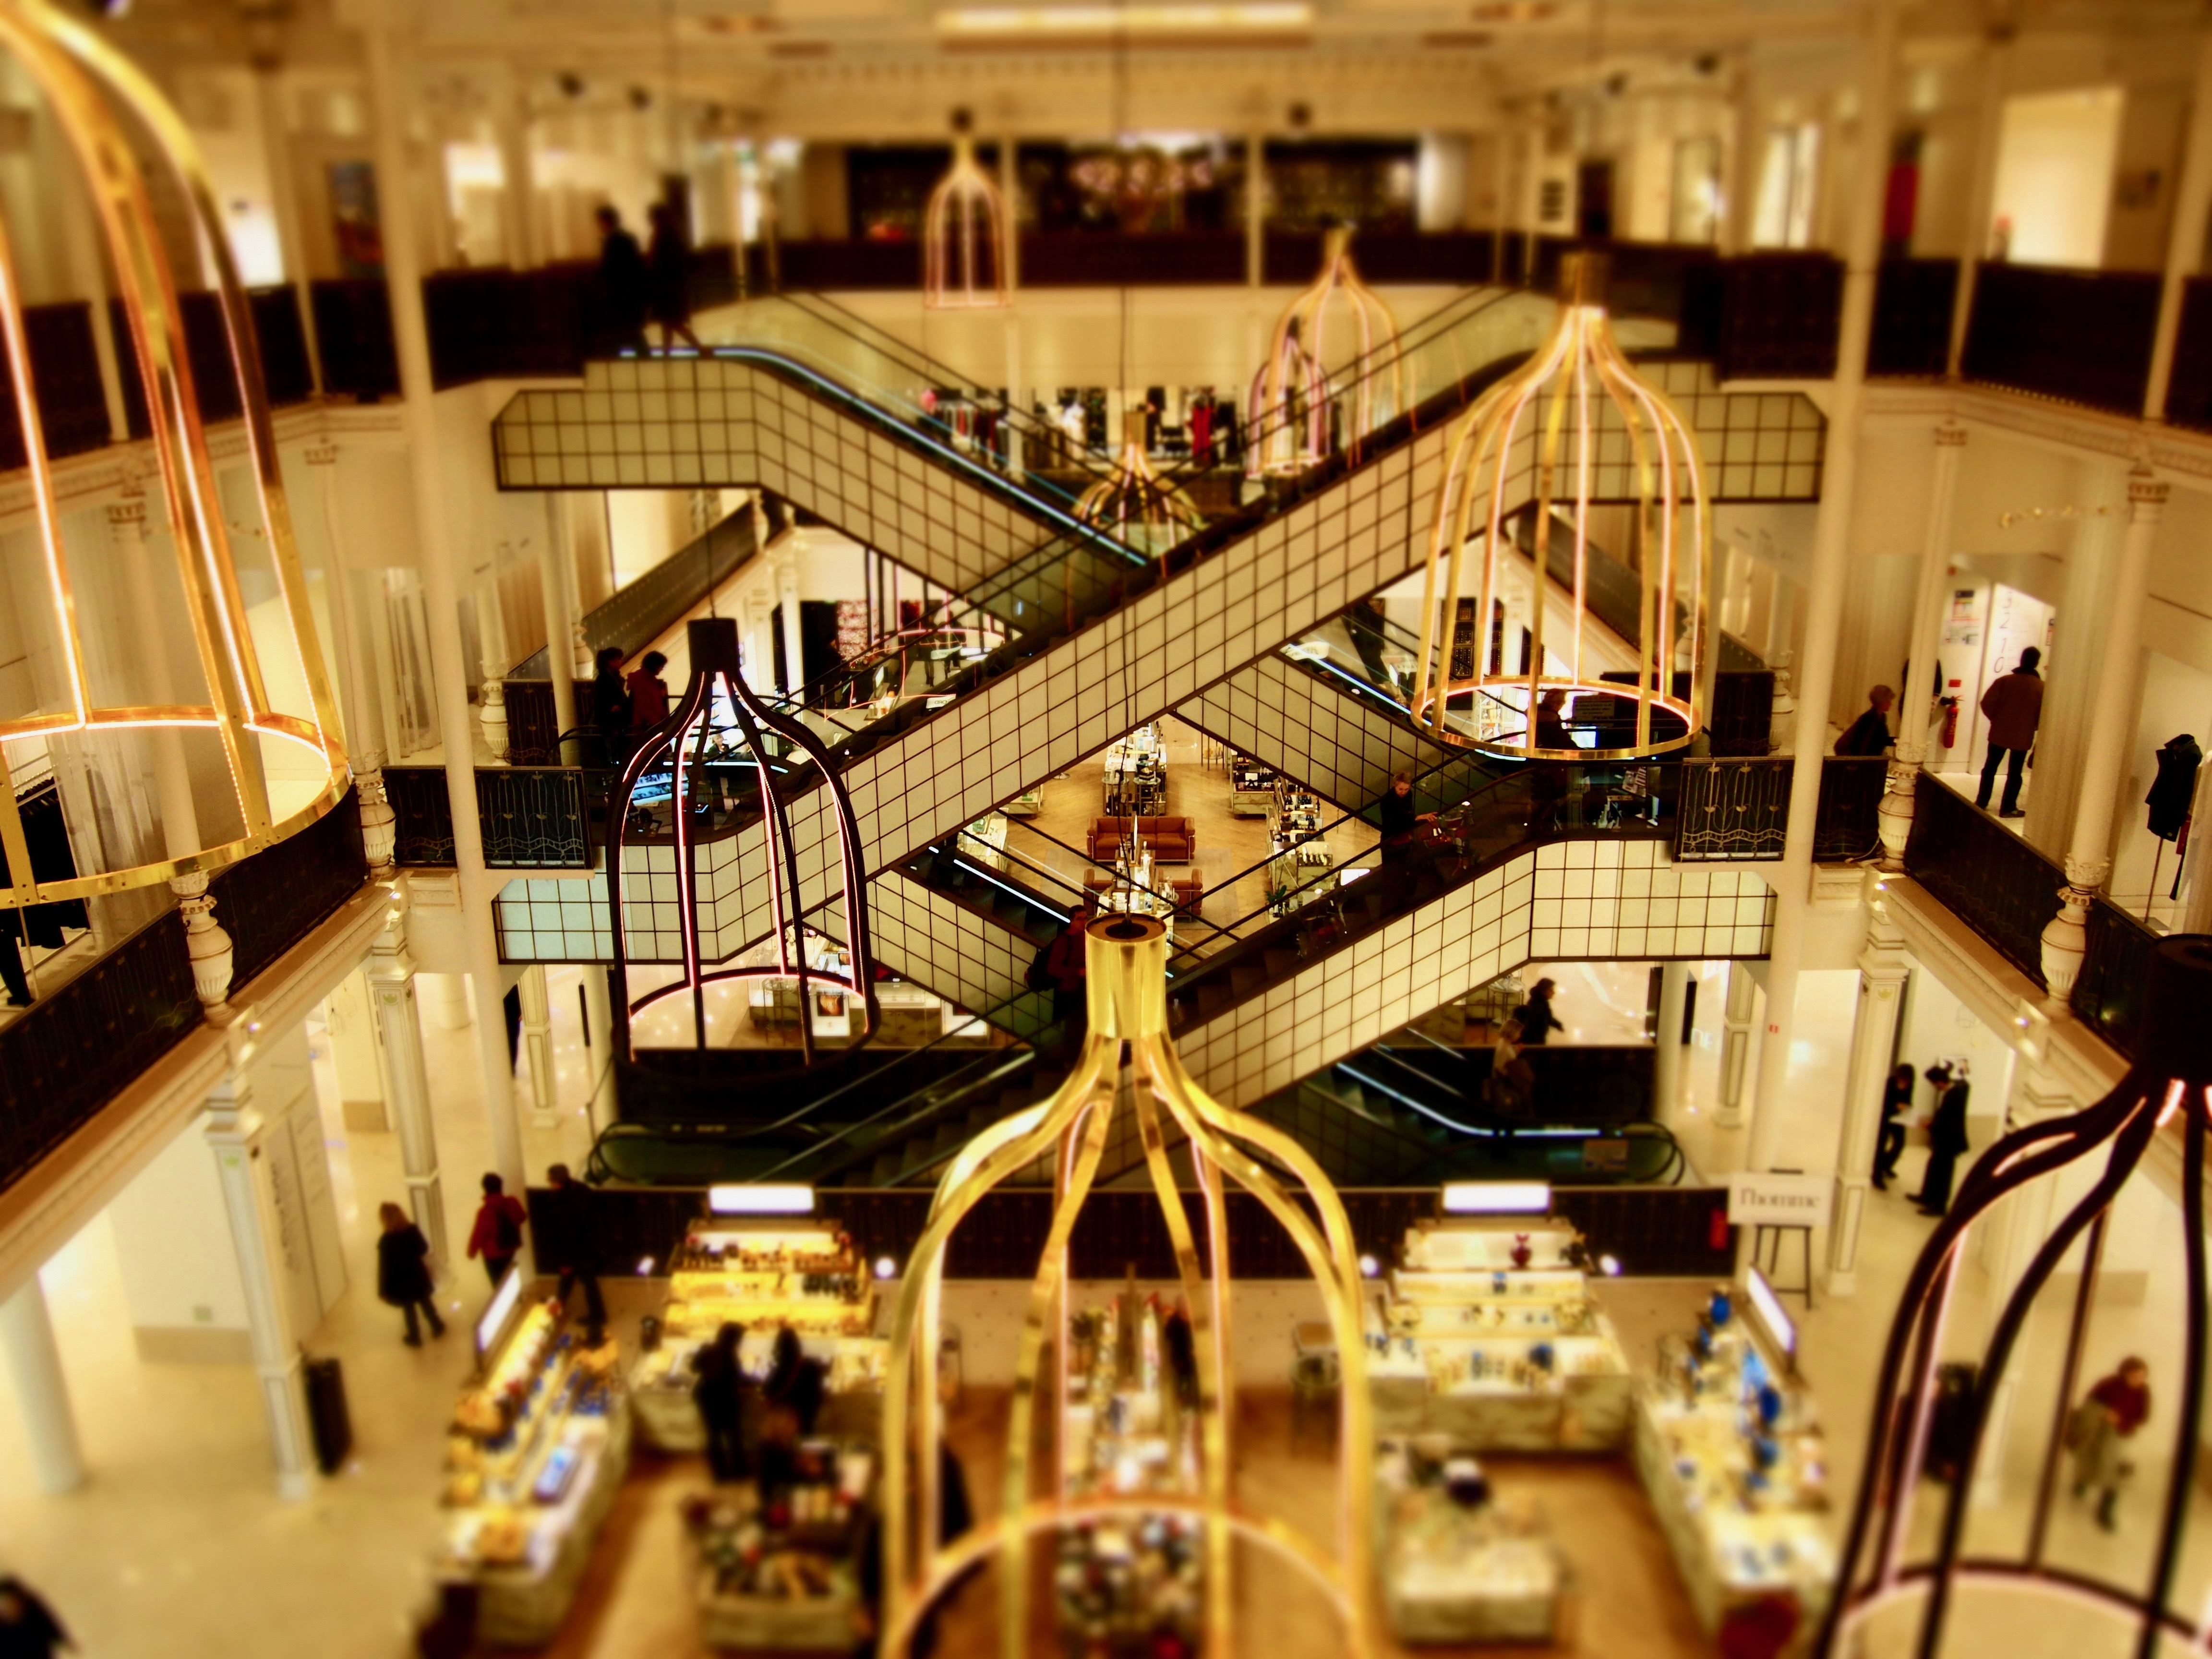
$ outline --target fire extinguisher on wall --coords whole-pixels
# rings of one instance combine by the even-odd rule
[[[1954,696],[1939,699],[1944,713],[1941,733],[1941,743],[1947,749],[1955,746],[1958,734],[1960,699]]]

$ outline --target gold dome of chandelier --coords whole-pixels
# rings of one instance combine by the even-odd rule
[[[979,1562],[995,1561],[1000,1596],[1000,1645],[1007,1659],[1030,1653],[1030,1539],[1085,1523],[1170,1520],[1198,1538],[1206,1653],[1232,1653],[1237,1601],[1231,1577],[1239,1540],[1305,1574],[1344,1620],[1346,1651],[1356,1656],[1373,1651],[1373,1426],[1365,1371],[1359,1258],[1344,1204],[1316,1161],[1292,1135],[1212,1100],[1183,1068],[1167,1035],[1165,927],[1157,919],[1105,915],[1085,927],[1087,1031],[1067,1079],[1051,1097],[978,1133],[949,1164],[900,1281],[885,1361],[882,1652],[901,1656],[928,1611]],[[1033,1482],[1037,1402],[1066,1401],[1073,1333],[1067,1291],[1068,1243],[1122,1112],[1132,1113],[1190,1311],[1198,1380],[1194,1491],[1081,1490],[1063,1443],[1058,1479]],[[1231,1184],[1251,1194],[1283,1229],[1313,1274],[1341,1366],[1335,1540],[1323,1540],[1279,1522],[1255,1521],[1231,1494],[1234,1392],[1229,1334],[1232,1270],[1224,1201]],[[1054,1204],[1022,1334],[1000,1512],[956,1541],[938,1536],[937,1448],[944,1430],[936,1385],[945,1252],[954,1229],[994,1188],[1043,1159],[1054,1170]],[[1203,1197],[1206,1273],[1170,1149],[1179,1134]],[[1123,1042],[1128,1042],[1134,1089],[1119,1089]],[[1059,1364],[1058,1387],[1044,1386],[1047,1364]]]
[[[173,563],[142,538],[130,553],[85,544],[65,533],[29,366],[23,299],[9,227],[0,222],[0,331],[27,458],[46,600],[18,613],[32,680],[28,694],[0,705],[0,850],[7,855],[9,905],[61,902],[176,880],[179,890],[314,822],[344,797],[349,773],[287,507],[249,308],[204,164],[181,120],[142,72],[84,27],[39,0],[0,4],[0,44],[35,84],[83,172],[133,348],[123,371],[140,375],[151,428],[149,537],[168,536]],[[172,781],[161,789],[165,854],[61,880],[35,880],[10,775],[57,740],[81,757],[150,739],[166,750]],[[143,134],[194,224],[206,270],[191,274],[216,290],[243,409],[252,501],[244,538],[219,486],[185,341],[179,283],[131,133]],[[186,744],[221,751],[229,799],[183,785]],[[256,544],[276,603],[252,617],[237,556],[241,541]],[[176,616],[191,641],[193,661],[173,661],[164,626]],[[100,599],[134,615],[124,638]],[[143,775],[147,757],[136,749],[113,757]]]
[[[975,158],[968,112],[955,112],[952,165],[929,197],[924,219],[924,302],[926,309],[984,309],[1007,307],[1008,240],[1012,233],[1007,204],[997,185],[983,173]]]
[[[1124,414],[1125,442],[1112,474],[1086,488],[1072,508],[1076,518],[1105,531],[1134,550],[1162,555],[1203,526],[1203,517],[1185,490],[1163,479],[1151,464],[1146,450],[1146,414],[1139,410]]]
[[[1332,452],[1332,400],[1326,356],[1331,307],[1348,309],[1358,363],[1379,349],[1395,348],[1399,331],[1388,306],[1359,279],[1351,257],[1352,228],[1340,226],[1327,232],[1322,270],[1314,283],[1290,302],[1276,321],[1267,356],[1255,375],[1248,402],[1247,472],[1250,477],[1301,472]],[[1403,401],[1402,377],[1395,352],[1380,374],[1359,374],[1334,411],[1346,441],[1364,434],[1398,413]]]
[[[1646,757],[1685,748],[1702,725],[1709,699],[1711,520],[1697,434],[1662,394],[1639,376],[1616,343],[1602,296],[1606,268],[1601,256],[1572,253],[1563,264],[1557,325],[1528,364],[1485,394],[1454,431],[1434,508],[1413,720],[1436,740],[1520,758],[1601,760]],[[1602,627],[1589,608],[1593,507],[1623,502],[1632,510],[1628,562],[1639,580],[1637,684],[1606,680],[1592,669],[1589,631]],[[1516,629],[1494,627],[1511,594],[1527,604],[1530,638],[1524,654]],[[1572,743],[1570,724],[1590,724],[1621,741],[1585,749]],[[1554,627],[1553,580],[1566,587],[1565,627]],[[1513,523],[1529,505],[1528,550],[1514,546]],[[1564,536],[1569,557],[1564,572],[1554,567],[1554,545]],[[1462,604],[1473,605],[1464,644],[1459,623]]]

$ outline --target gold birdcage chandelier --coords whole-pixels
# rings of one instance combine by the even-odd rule
[[[1267,355],[1255,374],[1248,401],[1248,475],[1297,473],[1316,465],[1340,442],[1362,435],[1400,412],[1403,401],[1402,374],[1395,346],[1400,333],[1388,306],[1360,280],[1351,258],[1352,229],[1340,226],[1327,232],[1322,270],[1313,283],[1292,300],[1276,320]],[[1331,307],[1347,309],[1357,348],[1351,383],[1339,394],[1332,394],[1326,355]],[[1389,359],[1378,374],[1362,371],[1379,347]]]
[[[1605,269],[1601,256],[1571,253],[1563,264],[1557,325],[1528,363],[1482,397],[1455,428],[1436,496],[1412,718],[1436,740],[1516,758],[1589,761],[1643,757],[1685,748],[1702,725],[1710,695],[1708,605],[1711,586],[1711,517],[1697,434],[1662,393],[1638,375],[1615,341],[1603,299]],[[1601,501],[1626,507],[1637,596],[1634,684],[1597,673],[1592,580],[1597,572],[1591,515]],[[1499,623],[1510,604],[1526,606],[1528,640]],[[1564,590],[1565,629],[1555,626],[1554,582]],[[1527,548],[1516,546],[1516,523],[1527,531]],[[1577,726],[1594,738],[1588,747],[1574,740]]]
[[[927,309],[985,309],[1008,306],[1008,239],[1012,234],[1007,204],[1000,189],[982,171],[976,160],[967,111],[956,112],[952,164],[927,199],[924,221],[924,303]]]
[[[1342,1201],[1316,1161],[1293,1136],[1213,1101],[1184,1070],[1167,1035],[1165,927],[1155,918],[1110,915],[1086,927],[1088,1032],[1066,1080],[1049,1098],[977,1133],[948,1168],[900,1283],[885,1368],[883,1652],[901,1656],[931,1607],[979,1562],[997,1562],[1001,1652],[1013,1659],[1030,1652],[1028,1552],[1032,1536],[1090,1523],[1171,1518],[1196,1534],[1206,1652],[1233,1652],[1232,1543],[1240,1538],[1304,1573],[1345,1619],[1346,1652],[1361,1656],[1372,1650],[1373,1430],[1365,1373],[1358,1253]],[[1040,1497],[1031,1484],[1038,1401],[1069,1399],[1068,1244],[1119,1114],[1131,1111],[1189,1308],[1197,1374],[1194,1491],[1086,1490],[1072,1477],[1064,1439],[1054,1490]],[[1286,1232],[1313,1273],[1340,1361],[1337,1539],[1326,1542],[1240,1510],[1231,1494],[1230,1259],[1224,1201],[1231,1182],[1253,1196]],[[1042,1159],[1054,1170],[1054,1204],[1020,1340],[1000,1515],[953,1543],[939,1539],[938,1451],[942,1429],[936,1382],[945,1252],[953,1230],[997,1186]],[[1182,1134],[1204,1200],[1204,1255],[1177,1186],[1170,1138]],[[1134,1089],[1119,1090],[1123,1043],[1127,1043]],[[1043,1376],[1048,1358],[1060,1368],[1056,1388]]]
[[[151,526],[171,538],[179,592],[173,598],[159,563],[116,570],[107,589],[135,589],[156,623],[164,607],[180,605],[197,656],[194,665],[168,663],[158,625],[111,641],[99,633],[116,624],[85,602],[88,550],[66,538],[31,369],[21,288],[9,227],[0,222],[0,334],[27,459],[46,603],[23,610],[33,695],[0,713],[0,850],[7,856],[9,904],[52,903],[178,880],[182,888],[313,823],[345,795],[349,773],[282,482],[253,326],[208,173],[185,125],[149,80],[90,32],[40,0],[0,4],[0,43],[34,82],[84,174],[130,336],[130,358],[144,391],[153,459]],[[189,793],[168,792],[161,813],[167,855],[44,883],[35,878],[12,783],[13,771],[54,740],[123,744],[145,735],[178,744],[197,732],[218,742],[233,799],[194,811]],[[208,284],[216,291],[243,410],[252,503],[246,540],[264,542],[277,603],[252,616],[237,557],[239,530],[220,487],[187,349],[178,277],[153,207],[155,183],[141,166],[132,136],[143,136],[191,217]],[[284,660],[265,661],[263,644],[279,629],[289,636]],[[200,833],[208,820],[218,823],[219,840]]]
[[[1186,491],[1164,479],[1150,462],[1146,443],[1147,416],[1143,410],[1131,410],[1124,416],[1125,441],[1112,473],[1088,487],[1077,500],[1073,509],[1075,518],[1103,530],[1137,551],[1161,555],[1202,527],[1203,518]]]

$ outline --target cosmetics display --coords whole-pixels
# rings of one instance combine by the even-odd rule
[[[1474,1457],[1449,1449],[1443,1437],[1384,1437],[1377,1450],[1378,1514],[1382,1541],[1380,1565],[1385,1611],[1393,1633],[1405,1644],[1556,1643],[1565,1636],[1564,1599],[1570,1586],[1569,1569],[1532,1502],[1493,1491],[1488,1477]]]

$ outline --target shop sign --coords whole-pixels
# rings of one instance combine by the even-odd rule
[[[1823,1176],[1737,1172],[1728,1176],[1729,1197],[1728,1220],[1735,1226],[1775,1226],[1824,1227],[1829,1224],[1833,1188],[1832,1178]]]

